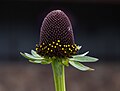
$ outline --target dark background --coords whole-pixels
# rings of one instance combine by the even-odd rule
[[[53,91],[54,89],[53,85],[52,72],[50,66],[35,65],[27,62],[27,60],[22,57],[19,53],[21,51],[30,53],[30,49],[35,49],[35,44],[39,42],[40,27],[44,18],[50,11],[58,9],[63,10],[69,17],[72,23],[75,40],[77,44],[82,45],[81,53],[85,52],[89,50],[90,51],[89,55],[99,58],[99,61],[90,65],[97,70],[93,72],[84,73],[77,71],[71,67],[68,69],[67,67],[66,79],[67,77],[67,86],[69,91],[120,91],[120,71],[119,73],[120,65],[120,47],[119,49],[120,43],[120,2],[116,0],[117,1],[106,1],[108,0],[102,1],[98,0],[96,1],[90,0],[92,1],[76,1],[78,0],[70,1],[42,1],[38,0],[34,1],[30,1],[0,1],[0,70],[1,68],[0,75],[0,91],[48,91],[46,90]],[[46,84],[49,85],[47,88]]]
[[[0,59],[19,59],[22,57],[19,54],[20,51],[25,51],[30,52],[31,49],[35,49],[35,44],[39,42],[39,37],[40,27],[43,20],[46,15],[51,11],[56,9],[60,9],[64,11],[69,17],[72,23],[76,43],[83,46],[81,52],[90,51],[90,55],[96,56],[103,60],[105,59],[105,58],[110,60],[108,61],[119,61],[120,57],[119,55],[120,53],[120,47],[119,49],[120,44],[119,40],[120,38],[119,33],[120,35],[120,15],[119,11],[120,9],[120,5],[117,3],[98,3],[73,2],[58,2],[38,1],[31,1],[27,2],[23,1],[12,1],[7,2],[3,1],[5,2],[0,2]]]

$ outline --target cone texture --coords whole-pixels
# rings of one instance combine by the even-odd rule
[[[39,45],[36,46],[36,50],[40,55],[44,56],[48,56],[53,57],[51,56],[66,57],[66,56],[69,57],[71,55],[76,53],[77,49],[75,44],[74,41],[73,31],[70,20],[69,19],[65,13],[63,11],[59,10],[53,10],[55,11],[51,11],[44,19],[40,30],[40,40]]]

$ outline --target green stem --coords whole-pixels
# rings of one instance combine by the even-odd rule
[[[52,65],[53,72],[54,78],[54,82],[56,91],[66,91],[65,82],[65,78],[64,65],[59,62],[59,60],[53,60]]]

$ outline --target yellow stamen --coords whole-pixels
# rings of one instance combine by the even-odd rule
[[[53,52],[53,50],[50,50],[50,52]]]
[[[62,45],[65,47],[66,47],[66,45]]]
[[[47,50],[50,50],[50,48],[47,48]]]
[[[75,48],[75,52],[76,51],[79,49]]]
[[[73,44],[72,47],[74,47]]]
[[[58,45],[58,43],[55,44]]]
[[[77,49],[80,50],[81,46],[77,46]]]
[[[46,49],[48,47],[46,46],[43,48]]]
[[[75,46],[77,45],[75,44],[74,44]]]
[[[50,46],[53,47],[53,45]]]
[[[56,46],[53,47],[56,48]]]
[[[66,51],[63,52],[66,53]]]
[[[36,48],[36,52],[38,49],[39,48]]]
[[[45,43],[42,44],[45,45]]]
[[[72,44],[72,48],[76,48],[73,46]]]
[[[64,48],[61,49],[64,50]]]
[[[43,45],[40,45],[40,49],[42,46]]]
[[[57,42],[60,42],[60,40],[57,40]]]
[[[70,47],[70,45],[67,46]]]
[[[48,45],[51,46],[51,44]]]
[[[71,48],[68,49],[71,50]]]
[[[37,45],[36,43],[36,47],[39,47],[38,43]]]
[[[61,45],[58,46],[61,47]]]
[[[55,44],[55,42],[51,42],[54,44]]]

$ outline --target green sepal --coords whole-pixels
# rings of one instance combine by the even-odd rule
[[[69,60],[67,59],[62,59],[62,64],[66,66],[69,66]]]
[[[40,55],[35,52],[37,51],[31,50],[31,54],[35,57],[36,57],[40,58],[41,56]]]
[[[32,55],[27,53],[23,53],[21,52],[19,53],[30,61],[28,62],[37,63],[41,63],[44,59],[44,58],[40,56],[38,58],[38,53],[36,57],[35,51],[33,56],[33,51],[31,51],[32,53]]]
[[[73,57],[78,57],[85,56],[90,52],[88,51],[82,54],[76,55],[71,56]]]
[[[44,57],[45,59],[40,63],[43,64],[50,64],[51,63],[53,59],[49,57]]]
[[[43,60],[44,58],[43,57],[39,57],[39,58],[27,53],[24,53],[20,52],[21,55],[30,60]]]
[[[29,62],[38,64],[39,63],[43,62],[39,60],[32,61],[34,60],[29,60]]]
[[[95,70],[82,64],[78,62],[74,61],[69,61],[69,62],[71,65],[79,70],[84,71],[92,71]]]
[[[77,48],[79,50],[83,47],[78,45]]]
[[[69,60],[70,60],[82,62],[95,62],[99,59],[93,57],[87,56],[75,56],[77,57],[69,58]]]
[[[74,58],[69,58],[69,60],[82,62],[95,62],[99,59],[93,57],[87,56],[86,55],[90,52],[88,51],[83,54],[71,56]]]
[[[52,62],[50,61],[45,61],[45,60],[40,63],[42,64],[50,64]]]

